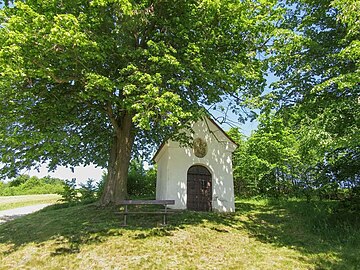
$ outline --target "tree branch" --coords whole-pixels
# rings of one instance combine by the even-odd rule
[[[74,81],[78,79],[78,77],[73,77],[64,79],[58,78],[53,72],[49,72],[47,69],[46,74],[46,75],[50,76],[55,82],[59,84],[68,83],[71,81]],[[43,69],[46,69],[46,67],[42,64],[35,60],[31,61],[37,66]]]
[[[116,118],[113,112],[113,110],[110,103],[107,103],[106,108],[106,112],[116,132],[117,133],[120,128],[120,127]]]

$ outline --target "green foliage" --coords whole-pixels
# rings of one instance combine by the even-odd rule
[[[267,96],[271,101],[270,106],[276,107],[284,119],[284,123],[290,128],[301,133],[302,147],[304,152],[308,152],[309,148],[318,153],[315,157],[320,164],[325,159],[332,164],[333,156],[347,155],[346,152],[354,152],[360,145],[360,111],[359,100],[360,86],[358,82],[360,67],[358,22],[359,6],[358,1],[339,1],[323,0],[309,1],[297,0],[289,2],[295,6],[288,10],[287,16],[281,26],[284,30],[274,45],[273,55],[270,59],[273,70],[280,80],[273,85],[274,92]],[[285,120],[288,115],[295,115],[296,121],[289,122]],[[359,171],[351,170],[355,178],[359,176]]]
[[[17,177],[13,180],[9,182],[9,186],[12,187],[16,187],[21,185],[22,184],[23,184],[30,179],[30,176],[28,175],[21,175]]]
[[[156,190],[156,169],[152,168],[148,170],[144,169],[142,161],[137,159],[133,159],[130,164],[128,178],[128,192],[129,196],[142,197],[154,197]]]
[[[316,198],[342,200],[350,198],[352,193],[359,185],[359,157],[358,148],[352,149],[339,149],[323,154],[313,150],[317,150],[308,146],[306,133],[309,127],[302,127],[298,129],[291,129],[288,124],[293,122],[296,116],[287,114],[285,122],[283,114],[279,113],[263,114],[259,119],[259,127],[246,141],[238,130],[230,130],[229,134],[239,145],[233,156],[235,193],[240,196],[245,197],[257,195],[275,197],[305,197],[309,200]]]
[[[76,179],[74,178],[71,180],[65,180],[63,186],[63,191],[58,194],[62,196],[62,200],[65,202],[72,203],[74,203],[78,201],[78,193],[76,189]]]
[[[98,188],[95,183],[94,185],[94,180],[89,178],[85,184],[81,184],[80,187],[79,191],[81,195],[79,199],[83,202],[92,202],[96,201],[99,197],[97,193],[98,192]]]
[[[258,195],[275,196],[293,196],[298,186],[298,179],[300,178],[301,171],[304,167],[301,160],[297,138],[293,132],[285,126],[281,118],[278,118],[271,114],[267,115],[263,114],[259,120],[259,127],[247,140],[236,130],[230,130],[229,135],[239,144],[239,148],[235,151],[233,161],[235,185],[238,194],[245,197]]]
[[[342,215],[347,214],[354,215],[358,216],[360,212],[360,187],[356,187],[351,189],[348,196],[344,199],[342,201],[338,210]]]
[[[102,190],[101,191],[102,186],[101,182],[99,183],[94,183],[94,179],[88,179],[86,183],[81,183],[79,189],[77,186],[75,177],[71,180],[66,180],[64,183],[64,187],[63,191],[59,193],[62,197],[62,201],[63,201],[70,204],[85,203],[90,203],[94,202],[100,198]]]
[[[156,190],[156,180],[157,174],[156,167],[153,167],[145,171],[143,160],[137,158],[133,158],[130,163],[128,175],[128,195],[131,197],[154,198]],[[98,197],[101,197],[102,191],[107,180],[107,173],[104,172],[101,181],[98,183],[97,188]]]
[[[0,9],[1,26],[0,31],[0,118],[1,162],[6,165],[0,170],[3,175],[13,175],[23,168],[29,168],[48,161],[50,170],[59,165],[76,165],[93,163],[106,168],[110,153],[110,146],[114,134],[122,132],[125,114],[131,117],[131,125],[127,127],[136,138],[133,150],[146,149],[173,135],[178,129],[186,128],[188,121],[202,116],[202,106],[212,104],[230,96],[239,96],[253,91],[257,92],[264,87],[263,74],[267,68],[258,57],[257,53],[265,50],[274,28],[274,22],[281,14],[276,1],[266,0],[258,4],[254,1],[181,1],[174,5],[173,1],[96,1],[80,0],[59,2],[44,0],[14,1],[15,5]]]
[[[247,141],[248,152],[244,156],[248,166],[243,166],[243,171],[247,173],[247,179],[257,187],[259,193],[274,196],[284,196],[288,195],[305,196],[310,200],[315,196],[325,199],[342,199],[348,196],[359,184],[360,171],[359,162],[360,133],[359,78],[360,67],[359,42],[359,1],[305,0],[289,0],[285,6],[286,16],[279,22],[268,57],[271,70],[279,79],[271,85],[272,91],[254,97],[248,102],[254,107],[260,109],[259,128]]]
[[[103,172],[100,180],[97,184],[97,194],[99,198],[101,197],[104,191],[105,185],[107,178],[107,174],[104,170]]]
[[[249,146],[245,137],[241,134],[239,130],[234,128],[232,128],[228,131],[228,135],[238,144],[238,147],[233,154],[233,168],[234,190],[236,195],[243,197],[250,197],[258,195],[257,178],[257,173],[254,169],[254,163],[253,156],[249,156]]]
[[[0,196],[26,195],[35,194],[55,194],[61,192],[63,189],[63,180],[55,178],[52,178],[48,176],[41,178],[34,176],[30,177],[29,175],[21,175],[6,183],[0,182]]]

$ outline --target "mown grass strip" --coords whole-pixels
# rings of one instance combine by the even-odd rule
[[[38,204],[56,203],[57,202],[61,199],[61,196],[56,194],[43,194],[39,195],[31,195],[9,196],[0,196],[0,211],[2,210],[6,210],[20,207]]]

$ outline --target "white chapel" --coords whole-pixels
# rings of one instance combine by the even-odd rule
[[[238,146],[212,119],[206,117],[192,125],[193,132],[192,136],[193,140],[193,147],[181,147],[179,143],[174,141],[169,141],[162,144],[153,159],[158,165],[156,192],[156,199],[161,200],[175,200],[175,205],[171,208],[178,209],[185,209],[197,211],[207,211],[230,212],[235,211],[232,160],[232,154]]]

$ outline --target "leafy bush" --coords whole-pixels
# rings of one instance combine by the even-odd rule
[[[145,170],[141,161],[137,160],[132,160],[130,164],[128,178],[128,195],[130,196],[143,197],[154,196],[156,189],[156,169],[152,168],[149,170]]]
[[[107,178],[107,173],[105,172],[103,172],[101,179],[97,184],[97,196],[99,199],[102,195],[105,187],[105,183]]]
[[[92,202],[97,201],[95,200],[99,198],[97,191],[98,191],[98,188],[95,183],[94,185],[94,180],[92,179],[88,179],[86,183],[87,184],[83,184],[79,185],[82,187],[79,189],[80,195],[81,193],[80,200],[82,202],[88,203],[86,202]]]
[[[19,176],[10,182],[9,181],[9,186],[12,187],[17,187],[21,185],[22,184],[26,183],[30,178],[30,176],[28,175],[21,175]]]
[[[100,185],[95,183],[93,179],[88,179],[86,183],[87,184],[80,184],[80,188],[77,188],[76,181],[75,177],[71,180],[66,180],[64,183],[63,191],[59,193],[62,197],[62,201],[72,204],[81,203],[90,203],[95,201],[102,195],[99,191],[99,189]]]
[[[89,203],[93,202],[97,200],[101,197],[107,177],[107,173],[103,173],[102,178],[99,182],[94,182],[94,179],[89,179],[85,184],[81,184],[79,188],[77,188],[75,179],[70,180],[66,180],[63,184],[63,190],[59,193],[62,197],[63,201],[71,204],[80,203]],[[137,160],[132,160],[130,164],[128,178],[128,193],[130,196],[141,197],[151,197],[155,195],[156,175],[156,169],[145,170],[141,161]]]
[[[62,201],[69,203],[74,203],[78,201],[78,196],[76,188],[76,179],[74,178],[71,180],[65,180],[63,184],[63,191],[59,192],[59,193],[62,197]]]
[[[156,172],[157,174],[156,168],[152,168],[148,170],[145,170],[141,161],[142,160],[135,159],[130,162],[127,183],[128,196],[133,197],[154,197],[156,190]],[[98,198],[100,198],[104,188],[105,183],[108,175],[104,172],[101,180],[98,184],[97,188]]]
[[[338,210],[343,212],[347,212],[357,216],[359,216],[360,212],[360,187],[355,187],[351,189],[350,190],[348,196],[344,199],[343,199],[339,205],[339,209]]]
[[[55,194],[61,192],[63,189],[63,180],[55,178],[52,178],[48,176],[43,178],[39,178],[35,176],[30,177],[29,175],[21,175],[7,183],[0,182],[1,183],[0,188],[0,196],[28,195],[35,194]]]

